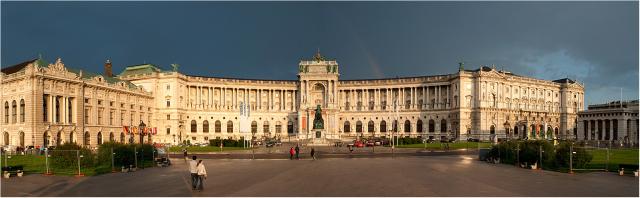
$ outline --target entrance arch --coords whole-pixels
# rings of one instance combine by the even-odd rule
[[[5,145],[9,145],[10,141],[9,137],[9,133],[8,132],[4,132],[3,135],[3,144]]]

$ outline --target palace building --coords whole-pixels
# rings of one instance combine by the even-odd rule
[[[179,72],[177,64],[168,70],[149,64],[128,66],[118,76],[111,76],[111,62],[105,63],[105,75],[92,74],[67,68],[59,60],[53,65],[38,59],[2,69],[2,101],[5,105],[1,129],[4,145],[52,145],[68,141],[76,141],[88,146],[94,146],[105,141],[128,141],[131,135],[123,130],[123,126],[136,126],[141,120],[158,131],[151,138],[150,142],[176,144],[187,141],[193,143],[218,138],[249,138],[253,139],[276,138],[283,140],[324,140],[353,139],[357,137],[389,137],[454,138],[463,140],[469,138],[487,139],[492,136],[500,138],[557,138],[568,139],[577,137],[577,115],[584,107],[584,86],[570,79],[549,81],[526,77],[484,66],[474,70],[466,70],[461,62],[456,72],[442,75],[358,80],[341,80],[338,61],[324,58],[318,51],[313,58],[299,61],[297,80],[264,80],[186,75]],[[249,111],[248,133],[240,133],[240,109],[247,104]],[[323,129],[315,129],[314,122],[318,108],[322,117]]]

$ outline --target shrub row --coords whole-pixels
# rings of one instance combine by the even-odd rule
[[[210,146],[219,147],[221,142],[222,142],[224,147],[243,147],[244,142],[244,138],[240,138],[239,140],[223,139],[215,139],[209,140],[209,144]]]
[[[509,141],[505,141],[493,146],[487,155],[488,159],[500,159],[500,163],[512,164],[516,164],[519,156],[519,163],[533,164],[537,163],[543,168],[548,169],[565,169],[569,167],[569,155],[571,142],[562,142],[559,144],[554,146],[551,142],[543,140],[534,140],[524,141],[513,140]],[[592,157],[584,148],[574,147],[573,150],[573,168],[583,168],[591,161]],[[538,163],[542,157],[542,164]]]
[[[136,156],[139,164],[144,154],[144,161],[152,161],[155,149],[152,145],[146,144],[142,146],[138,144],[131,144],[113,143],[109,142],[100,145],[96,153],[95,153],[88,149],[74,143],[66,143],[57,147],[50,152],[52,162],[51,166],[55,168],[65,169],[71,167],[77,167],[78,152],[74,152],[74,150],[80,150],[79,154],[82,155],[81,160],[81,164],[83,168],[88,168],[95,169],[97,173],[104,173],[111,170],[112,160],[112,148],[113,150],[113,161],[116,167],[134,165]]]

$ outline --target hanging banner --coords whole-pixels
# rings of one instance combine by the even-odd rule
[[[128,135],[130,132],[129,127],[127,126],[123,126],[123,132]]]

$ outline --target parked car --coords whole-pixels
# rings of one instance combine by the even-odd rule
[[[369,147],[375,146],[375,141],[373,140],[369,140],[366,142],[366,146]]]
[[[361,141],[357,141],[357,139],[354,143],[355,148],[356,147],[360,147],[358,148],[363,147],[366,145]]]
[[[468,138],[467,141],[470,142],[479,142],[479,139],[477,138]]]

